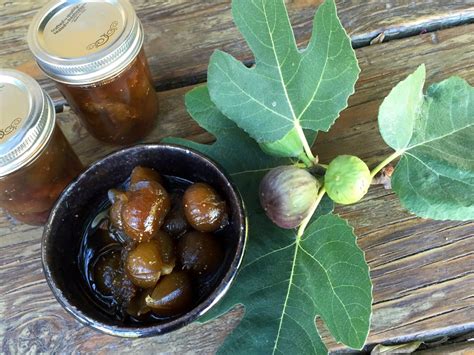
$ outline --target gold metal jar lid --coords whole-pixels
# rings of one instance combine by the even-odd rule
[[[28,44],[42,70],[54,80],[71,85],[83,85],[92,84],[106,79],[118,74],[130,64],[138,54],[143,44],[144,39],[142,26],[131,4],[126,0],[53,0],[41,9],[34,18],[29,28]]]
[[[0,177],[5,176],[27,165],[37,157],[49,141],[55,125],[55,112],[54,105],[51,99],[34,79],[25,74],[18,71],[0,68]]]

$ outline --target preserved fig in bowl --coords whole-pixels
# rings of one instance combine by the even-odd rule
[[[202,232],[213,232],[219,229],[226,218],[226,203],[216,191],[216,190],[206,183],[195,183],[187,188],[183,197],[184,210],[186,218],[190,225],[195,229]]]
[[[153,169],[140,166],[136,166],[133,170],[130,177],[130,185],[132,186],[142,181],[155,181],[163,185],[163,180],[161,176],[158,172]]]
[[[183,202],[183,193],[175,192],[171,194],[171,208],[166,218],[162,229],[172,237],[177,237],[185,233],[190,227],[188,223],[184,213]]]
[[[187,273],[183,271],[177,271],[163,277],[156,286],[150,295],[146,297],[146,305],[156,314],[160,316],[172,316],[177,315],[186,311],[192,306],[194,297],[191,280]]]
[[[150,314],[151,310],[146,304],[146,297],[150,296],[153,289],[145,289],[137,294],[130,302],[127,307],[126,312],[131,316],[137,318],[141,318],[144,316]]]
[[[141,181],[134,185],[131,185],[131,189],[127,193],[127,201],[122,204],[121,215],[123,230],[126,235],[135,241],[139,242],[148,241],[156,235],[163,224],[165,218],[170,208],[170,200],[168,194],[161,184],[155,181]]]
[[[94,278],[95,284],[99,292],[100,292],[105,296],[113,296],[114,279],[118,276],[120,268],[121,262],[121,252],[118,250],[114,250],[99,257],[95,265],[94,270]]]
[[[126,193],[115,189],[108,190],[108,198],[112,203],[111,207],[109,211],[110,222],[116,229],[121,230],[123,229],[122,212],[123,206],[128,200]]]
[[[370,171],[366,164],[359,158],[355,156],[346,155],[342,155],[335,158],[329,165],[324,178],[325,186],[328,196],[337,203],[342,204],[351,204],[359,201],[368,191],[372,179],[370,173]]]
[[[186,234],[180,238],[177,249],[178,256],[183,269],[192,271],[199,275],[215,273],[224,259],[224,253],[216,237],[210,234],[196,231],[193,231]]]
[[[303,220],[308,214],[310,209],[317,199],[318,191],[320,187],[319,181],[307,171],[293,166],[281,166],[271,170],[265,175],[260,184],[259,193],[260,202],[267,216],[277,225],[282,228],[289,229],[295,228],[300,225]]]
[[[137,287],[148,288],[154,287],[162,275],[171,273],[175,265],[175,259],[173,251],[173,244],[171,238],[166,234],[160,231],[156,237],[148,241],[137,244],[135,248],[128,252],[126,263],[126,267],[127,273],[131,280]]]
[[[120,250],[112,249],[99,256],[94,266],[94,282],[99,292],[104,296],[109,296],[113,297],[116,303],[123,305],[127,305],[135,295],[137,291],[137,287],[133,284],[126,274],[122,264],[121,254]]]

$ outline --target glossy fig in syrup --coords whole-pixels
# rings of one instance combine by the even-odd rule
[[[146,305],[151,308],[154,313],[160,316],[170,316],[177,315],[186,311],[193,305],[194,297],[191,280],[187,273],[183,271],[176,271],[162,278],[158,283],[151,294],[146,297]]]
[[[140,243],[128,253],[126,261],[126,267],[127,273],[131,280],[136,286],[144,288],[150,288],[155,286],[161,275],[165,275],[171,273],[175,264],[175,259],[173,249],[173,244],[171,238],[163,232],[159,231],[157,236],[149,241]]]
[[[178,257],[183,268],[183,269],[192,271],[199,275],[206,275],[217,271],[224,258],[224,253],[216,237],[211,234],[193,231],[186,234],[180,238],[177,249]]]
[[[136,166],[133,170],[130,177],[130,186],[132,186],[136,184],[141,181],[155,181],[163,185],[163,180],[160,174],[153,169],[140,166]]]
[[[137,292],[137,288],[131,281],[126,274],[122,266],[121,257],[121,250],[112,250],[105,253],[99,257],[94,266],[94,282],[99,292],[104,296],[111,296],[114,298],[115,302],[121,305],[127,305]]]
[[[123,230],[122,211],[123,206],[128,200],[126,193],[119,190],[113,189],[108,191],[108,195],[109,199],[112,203],[111,207],[109,212],[110,222],[115,228],[119,230]]]
[[[183,206],[183,192],[175,192],[171,194],[171,208],[164,222],[162,229],[172,237],[177,237],[185,233],[190,227],[190,226],[185,216]]]
[[[226,203],[212,187],[205,183],[195,183],[186,190],[183,197],[184,210],[186,218],[193,228],[202,232],[213,232],[219,229],[223,221],[226,217]]]
[[[156,235],[161,227],[170,208],[170,199],[166,190],[158,181],[162,181],[161,176],[152,169],[138,167],[133,170],[131,177],[130,186],[127,192],[122,192],[115,190],[109,190],[109,198],[112,203],[110,210],[110,219],[112,224],[118,229],[123,231],[128,237],[137,242],[144,242],[148,241]]]
[[[134,185],[127,193],[128,201],[124,203],[121,215],[122,216],[123,230],[130,238],[138,242],[147,241],[154,237],[159,231],[170,208],[170,200],[168,194],[160,183],[153,181],[143,181]]]

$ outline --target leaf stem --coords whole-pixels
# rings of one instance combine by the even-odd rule
[[[299,122],[297,120],[294,125],[298,135],[302,144],[307,157],[311,162],[315,162],[315,157],[312,152],[303,130]]]
[[[320,190],[318,194],[317,198],[314,204],[312,205],[307,217],[303,220],[298,229],[297,236],[299,240],[303,235],[306,228],[308,224],[320,203],[323,197],[326,192],[324,185]]]
[[[396,151],[385,159],[371,171],[371,178],[374,178],[375,175],[387,165],[400,156],[403,152],[401,151]]]
[[[313,162],[313,160],[312,162],[305,153],[303,153],[299,155],[298,159],[302,161],[307,168],[312,167],[314,165]]]

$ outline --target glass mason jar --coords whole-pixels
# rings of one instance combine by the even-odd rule
[[[74,153],[59,127],[55,124],[55,115],[54,104],[48,95],[43,91],[38,83],[30,77],[20,72],[12,70],[0,70],[0,100],[1,104],[0,117],[0,206],[13,217],[22,222],[34,225],[41,225],[45,223],[49,215],[50,210],[64,188],[79,174],[83,167],[80,161]]]
[[[144,36],[142,26],[133,8],[127,0],[52,0],[35,17],[29,29],[28,40],[29,46],[42,70],[56,82],[57,86],[72,108],[80,118],[91,135],[105,142],[115,144],[130,144],[142,138],[153,129],[158,113],[158,102],[149,68],[143,47]]]

